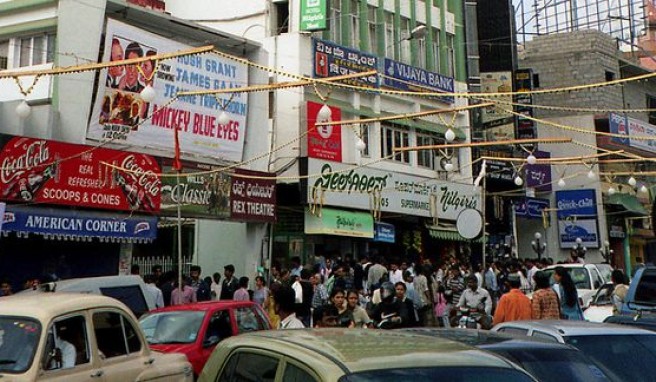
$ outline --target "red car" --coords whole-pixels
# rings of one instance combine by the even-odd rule
[[[172,306],[157,309],[143,315],[140,319],[140,324],[146,335],[146,339],[151,349],[165,353],[176,352],[185,354],[192,365],[196,377],[200,374],[208,358],[218,343],[225,338],[242,333],[263,330],[271,330],[271,325],[267,315],[259,305],[253,302],[245,301],[219,300]]]

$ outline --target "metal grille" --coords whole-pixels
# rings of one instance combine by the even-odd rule
[[[142,275],[150,274],[153,266],[157,265],[161,265],[163,272],[173,271],[177,271],[177,258],[173,257],[165,256],[153,256],[149,257],[133,257],[132,262],[134,264],[139,265]],[[191,263],[191,258],[183,257],[183,263],[182,270],[184,275],[189,275]]]

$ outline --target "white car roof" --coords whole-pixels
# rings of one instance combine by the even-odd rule
[[[37,294],[20,294],[4,297],[0,297],[0,316],[14,316],[31,317],[43,322],[47,322],[53,317],[76,311],[104,307],[118,308],[129,313],[129,309],[121,302],[113,298],[100,295],[73,293],[56,293],[45,292]]]
[[[632,335],[636,334],[647,335],[656,335],[656,332],[630,326],[601,323],[596,323],[577,320],[535,320],[533,321],[515,321],[498,324],[493,329],[494,331],[504,327],[513,327],[517,328],[539,330],[547,333],[551,333],[566,337],[573,336],[598,335]]]

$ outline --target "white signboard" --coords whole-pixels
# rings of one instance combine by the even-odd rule
[[[248,85],[248,66],[210,53],[199,55],[180,57],[159,62],[157,69],[153,61],[143,62],[139,68],[135,65],[114,67],[101,71],[97,95],[87,136],[91,140],[108,141],[164,150],[174,154],[174,129],[178,129],[181,154],[190,154],[232,161],[241,161],[247,125],[248,98],[246,93],[223,94],[216,97],[212,95],[185,96],[171,102],[178,92],[242,87]],[[114,20],[108,20],[106,34],[103,61],[110,61],[140,57],[189,49],[190,47]],[[146,85],[152,85],[156,97],[149,103],[143,101],[139,93]],[[225,124],[218,124],[218,117],[224,108],[230,120]]]
[[[576,245],[576,239],[579,238],[582,240],[581,246],[582,245],[588,248],[599,248],[599,238],[596,219],[578,219],[574,220],[559,220],[558,222],[560,247],[563,249],[573,249]]]
[[[470,185],[453,183],[365,167],[360,167],[334,162],[308,159],[308,204],[323,203],[323,205],[343,207],[364,210],[375,210],[425,217],[437,217],[445,220],[456,221],[460,212],[466,209],[481,210],[480,188]]]
[[[656,139],[656,126],[650,124],[630,117],[628,119],[629,144],[630,146],[650,152],[656,152],[656,140],[649,140],[635,139],[630,137],[652,137]]]

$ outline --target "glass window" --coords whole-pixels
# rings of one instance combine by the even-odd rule
[[[150,344],[194,343],[197,338],[204,317],[206,313],[201,311],[174,311],[170,312],[165,312],[150,314],[146,315],[140,319],[140,325],[145,333],[146,339]]]
[[[331,31],[330,35],[332,40],[337,43],[341,43],[341,20],[342,16],[341,7],[341,0],[335,0],[330,2],[332,8],[331,13],[331,21],[330,25]]]
[[[455,75],[455,57],[454,42],[455,38],[452,34],[447,34],[447,42],[446,40],[447,45],[446,50],[447,48],[447,76],[454,77]]]
[[[90,357],[85,320],[83,316],[77,315],[74,316],[56,320],[48,330],[45,354],[43,358],[43,369],[50,370],[72,368],[76,365],[89,363]]]
[[[383,135],[383,139],[381,143],[382,154],[385,159],[405,163],[410,163],[409,151],[404,151],[395,153],[394,148],[409,147],[409,133],[394,125],[388,124],[382,124]]]
[[[218,382],[230,382],[235,369],[239,358],[239,354],[231,356],[221,371],[219,376],[217,379]]]
[[[417,162],[418,166],[430,168],[434,168],[434,163],[436,152],[436,150],[417,150]],[[429,135],[419,134],[417,136],[417,146],[427,146],[434,145],[438,143],[437,137]]]
[[[607,375],[615,380],[628,381],[640,381],[645,380],[644,370],[652,370],[656,360],[656,335],[642,335],[602,335],[572,336],[565,339],[567,343],[576,347],[599,366]]]
[[[367,9],[368,9],[368,48],[370,52],[377,52],[377,41],[378,43],[377,34],[377,8],[373,7],[374,6],[369,5]]]
[[[401,35],[403,39],[400,43],[401,53],[401,57],[400,61],[410,64],[411,62],[411,51],[410,46],[411,44],[409,38],[411,35],[411,31],[409,21],[410,20],[402,18],[401,21]]]
[[[504,327],[497,330],[500,332],[506,334],[524,336],[528,335],[528,331],[529,330],[520,328],[512,327]]]
[[[356,373],[341,377],[339,382],[386,382],[409,381],[418,382],[441,381],[474,381],[497,382],[528,382],[534,380],[524,373],[514,369],[509,368],[473,367],[462,366],[464,367],[441,367],[417,368],[373,370]]]
[[[0,374],[9,373],[23,372],[29,369],[35,357],[35,352],[39,344],[39,340],[41,333],[41,327],[39,323],[29,318],[8,316],[2,316],[0,319]]]
[[[265,382],[269,381],[274,382],[279,362],[279,360],[277,359],[266,355],[243,352],[239,354],[239,358],[231,379],[229,381],[250,382]]]
[[[130,354],[141,350],[141,342],[135,329],[127,319],[121,314],[117,312],[98,312],[93,314],[93,321],[94,331],[98,348],[105,358],[110,358]]]
[[[5,41],[0,41],[0,70],[4,70],[8,68],[8,61],[9,45],[9,41],[7,40],[3,40]]]
[[[435,63],[434,69],[439,72],[440,64],[440,37],[439,30],[437,29],[432,29],[433,39],[432,38],[433,44],[433,52]]]
[[[350,46],[358,49],[360,41],[359,18],[359,2],[356,0],[351,0],[350,9],[350,35],[351,37]]]
[[[256,315],[252,308],[248,307],[238,308],[234,310],[237,322],[238,332],[240,334],[242,333],[255,331],[264,329],[261,324],[258,320]]]
[[[369,143],[370,141],[369,135],[370,133],[370,124],[366,123],[362,124],[360,124],[360,130],[359,128],[360,136],[360,137],[365,144],[365,148],[361,152],[361,156],[364,157],[370,157]],[[366,117],[362,117],[360,118],[364,118]]]
[[[19,67],[25,67],[31,65],[31,56],[32,38],[24,38],[20,39],[19,56]]]
[[[139,285],[124,285],[126,286],[110,287],[101,287],[100,291],[102,295],[111,297],[116,299],[127,305],[137,318],[149,311],[145,297]]]
[[[426,55],[426,40],[425,38],[421,38],[416,40],[418,45],[418,50],[417,54],[418,60],[418,66],[424,68],[427,66]]]
[[[55,49],[55,35],[51,33],[52,34],[44,34],[23,38],[16,40],[18,57],[17,63],[19,67],[23,67],[53,62]]]
[[[609,380],[607,376],[594,364],[579,352],[575,350],[557,349],[528,349],[506,350],[486,349],[494,352],[516,363],[532,375],[542,382],[559,382],[563,381],[576,382],[603,382]],[[554,370],[559,370],[555,374]]]
[[[396,59],[395,52],[395,48],[396,42],[394,32],[394,14],[385,11],[385,56],[392,59]]]
[[[285,368],[284,374],[282,380],[286,382],[316,382],[316,380],[311,374],[304,370],[290,363],[289,362]]]
[[[638,281],[635,294],[635,302],[638,303],[656,304],[656,273],[652,271],[644,271],[641,278]]]
[[[535,329],[532,334],[532,337],[534,337],[546,340],[552,342],[559,342],[557,338],[547,333],[539,331],[535,331]]]

